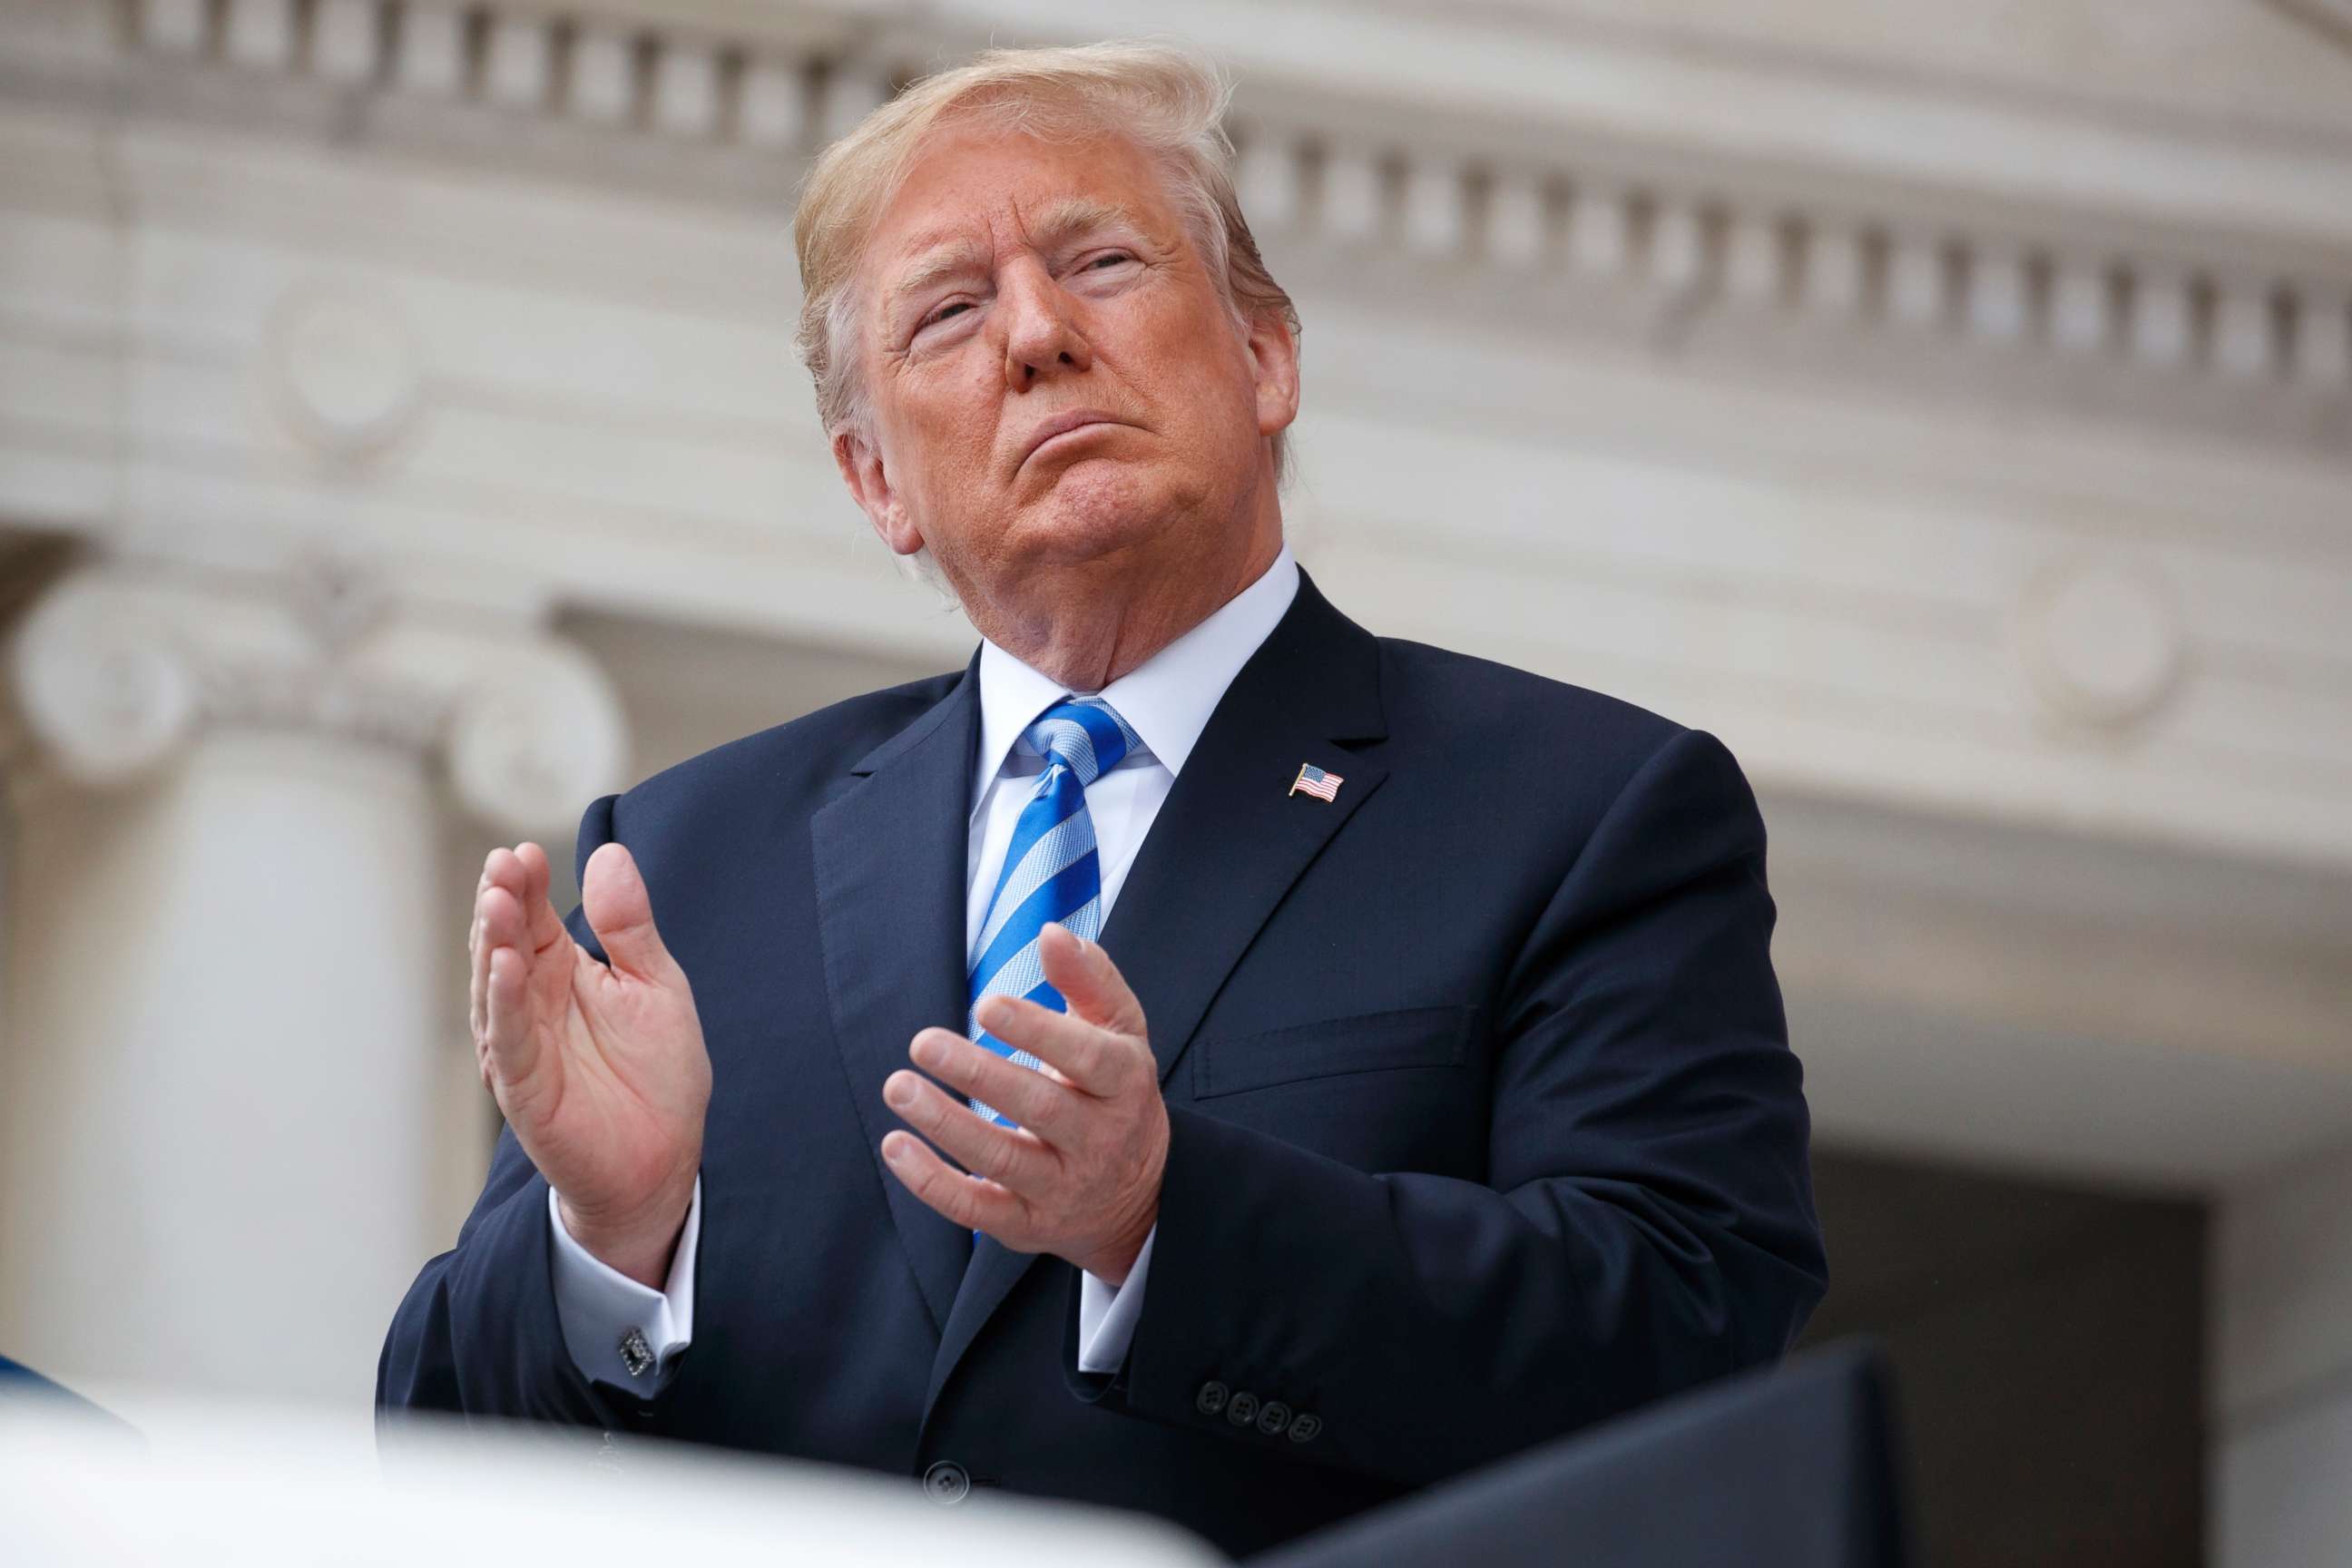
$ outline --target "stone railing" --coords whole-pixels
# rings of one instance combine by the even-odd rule
[[[1629,289],[1655,307],[1641,319],[1686,330],[1702,318],[1788,324],[1894,342],[1906,356],[1938,341],[1979,360],[2122,373],[2134,381],[2275,389],[2261,419],[2340,445],[2340,402],[2352,399],[2352,258],[2158,229],[2082,210],[1958,209],[1946,194],[1904,187],[1865,192],[1827,176],[1805,182],[1780,171],[1653,161],[1504,126],[1387,129],[1378,105],[1318,107],[1312,93],[1246,82],[1234,114],[1244,207],[1273,248],[1461,269],[1507,289]],[[668,19],[655,6],[434,4],[426,0],[141,0],[131,43],[141,55],[205,61],[216,69],[309,79],[339,89],[457,104],[614,135],[701,147],[710,157],[801,160],[943,53],[937,37],[918,40],[818,8],[778,10],[734,28]]]
[[[1262,231],[1308,233],[1327,242],[1450,258],[1521,277],[1629,285],[1683,312],[1704,305],[1949,336],[2002,349],[2111,358],[2148,370],[2352,392],[2352,272],[2277,269],[2246,258],[2201,255],[2187,243],[2103,244],[2056,216],[2044,228],[1945,219],[1852,201],[1781,199],[1730,169],[1710,178],[1654,174],[1591,160],[1531,163],[1420,151],[1402,142],[1337,138],[1310,125],[1243,123],[1240,185],[1244,209]]]
[[[467,100],[593,125],[787,152],[811,151],[857,120],[893,89],[889,74],[842,57],[856,31],[811,12],[806,26],[757,37],[734,37],[651,20],[592,8],[572,13],[520,5],[446,5],[423,0],[140,0],[136,44],[149,52],[205,59],[237,68],[308,76],[328,83],[446,100]]]

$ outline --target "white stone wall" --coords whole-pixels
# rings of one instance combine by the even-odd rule
[[[481,849],[534,833],[567,875],[572,822],[593,793],[837,692],[956,663],[970,634],[898,576],[840,491],[793,357],[790,190],[808,153],[914,70],[979,45],[1177,29],[1235,68],[1244,203],[1307,319],[1293,537],[1316,578],[1359,620],[1613,692],[1724,737],[1765,797],[1790,1017],[1823,1132],[1853,1142],[2227,1195],[2217,1261],[2219,1557],[2234,1567],[2352,1553],[2352,1524],[2304,1497],[2296,1466],[2340,1458],[2331,1314],[2326,1153],[2352,1138],[2352,56],[2330,0],[2053,0],[1995,7],[1708,0],[1488,0],[1483,4],[728,4],[0,0],[0,528],[69,541],[84,570],[10,616],[11,780],[30,836],[106,818],[170,822],[193,778],[262,732],[327,768],[362,744],[368,786],[280,803],[320,829],[364,799],[415,842],[414,862],[344,857],[345,875],[398,882],[369,929],[423,1000],[388,1028],[417,1147],[383,1153],[373,1180],[403,1184],[375,1228],[341,1231],[324,1199],[295,1228],[379,1259],[425,1247],[471,1194],[488,1126],[465,1057],[457,949]],[[59,1105],[95,1117],[138,1060],[114,1014],[56,986],[90,951],[23,945],[27,908],[115,930],[58,858],[32,858],[0,889],[16,950],[0,991],[0,1099],[97,1064]],[[149,1319],[78,1316],[96,1284],[32,1308],[31,1258],[77,1259],[69,1238],[24,1244],[0,1230],[0,1334],[67,1371],[173,1377],[184,1363],[100,1364]],[[270,1385],[348,1398],[374,1353],[358,1308]],[[237,985],[248,958],[165,921],[125,962],[148,982],[169,962]],[[161,867],[109,861],[125,900],[177,887],[195,843],[163,835]],[[578,721],[512,744],[513,669]],[[23,1172],[43,1172],[63,1110],[13,1135]],[[60,618],[77,592],[116,607],[98,634]]]

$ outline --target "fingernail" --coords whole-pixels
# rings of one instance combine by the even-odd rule
[[[881,1147],[886,1160],[894,1164],[902,1163],[905,1157],[907,1146],[904,1141],[895,1137],[886,1139]]]
[[[945,1057],[944,1047],[936,1037],[925,1035],[917,1037],[910,1047],[910,1057],[921,1066],[935,1068],[941,1064]]]

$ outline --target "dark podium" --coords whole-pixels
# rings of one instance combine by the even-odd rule
[[[1526,1453],[1248,1560],[1251,1568],[1366,1568],[1444,1563],[1509,1568],[1572,1563],[1577,1568],[1667,1568],[1738,1563],[1765,1568],[1905,1568],[1912,1555],[1890,1376],[1876,1342],[1858,1337],[1818,1347],[1772,1368],[1726,1379]]]

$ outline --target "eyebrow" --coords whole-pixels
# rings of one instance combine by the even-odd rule
[[[972,242],[966,241],[941,245],[921,254],[911,268],[889,289],[886,301],[894,310],[909,295],[925,290],[945,279],[982,269],[986,261],[983,248]]]
[[[1048,250],[1080,233],[1122,225],[1140,230],[1141,224],[1127,208],[1091,198],[1067,196],[1049,205],[1031,228],[1036,247]],[[908,296],[922,291],[949,278],[984,269],[986,258],[984,248],[968,239],[947,242],[919,253],[907,270],[891,286],[886,298],[886,310],[894,314]]]

